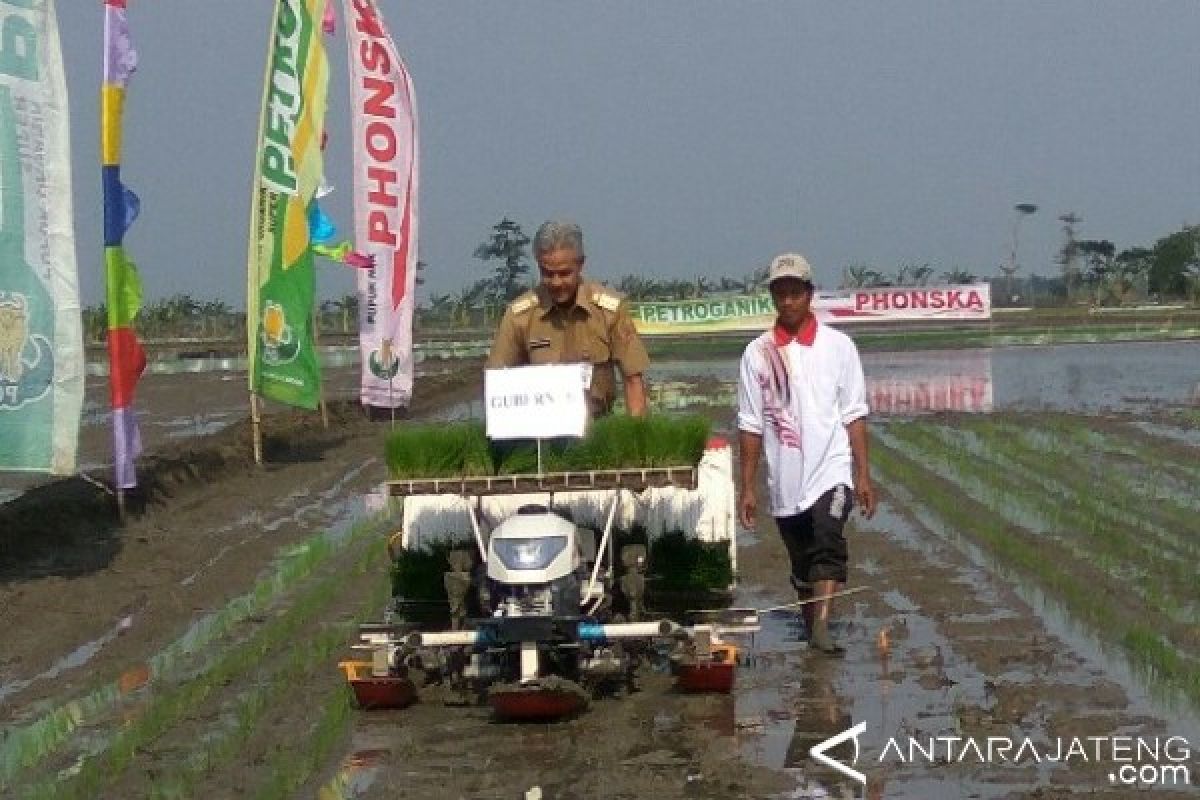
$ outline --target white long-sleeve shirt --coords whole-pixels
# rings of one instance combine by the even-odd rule
[[[778,328],[766,332],[748,345],[741,359],[738,395],[738,429],[761,436],[767,463],[770,515],[777,517],[791,516],[810,508],[824,492],[840,484],[853,486],[853,461],[846,425],[868,414],[864,376],[857,348],[846,334],[813,320],[815,328],[807,326],[794,339]]]

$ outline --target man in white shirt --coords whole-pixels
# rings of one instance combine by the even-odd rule
[[[862,365],[853,341],[843,333],[818,322],[811,309],[814,290],[811,265],[799,254],[776,256],[769,270],[769,287],[777,313],[776,325],[748,345],[741,359],[738,396],[738,417],[740,464],[739,517],[744,526],[754,528],[758,508],[757,471],[762,453],[767,459],[768,511],[775,519],[790,559],[793,585],[802,598],[815,597],[817,602],[803,606],[810,633],[810,647],[832,656],[845,652],[829,635],[830,596],[847,580],[847,548],[842,529],[855,503],[869,519],[875,512],[875,497],[869,474],[866,418],[868,411]]]

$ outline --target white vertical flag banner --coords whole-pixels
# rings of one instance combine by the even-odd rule
[[[360,250],[374,258],[374,267],[358,271],[360,343],[362,359],[361,403],[386,409],[407,406],[413,390],[413,358],[412,333],[418,253],[418,137],[416,105],[411,78],[391,39],[375,0],[344,0],[352,93],[355,241]]]
[[[73,218],[67,93],[54,0],[32,3],[0,3],[0,279],[0,469],[69,474],[75,470],[84,381],[84,365]]]

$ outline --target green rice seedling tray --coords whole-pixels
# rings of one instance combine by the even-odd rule
[[[482,422],[401,425],[386,437],[386,455],[390,476],[397,481],[454,481],[493,477],[534,479],[536,488],[576,488],[624,488],[632,481],[650,485],[675,485],[675,471],[695,467],[702,458],[711,429],[710,421],[697,415],[654,415],[647,417],[605,417],[592,422],[586,436],[580,439],[560,438],[543,440],[540,446],[532,440],[488,441]],[[529,484],[484,482],[484,492],[520,490]]]

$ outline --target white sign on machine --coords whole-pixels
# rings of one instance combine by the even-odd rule
[[[492,439],[541,439],[566,436],[583,437],[588,420],[587,385],[590,365],[571,364],[563,365],[530,366],[504,369],[485,370],[485,407],[487,436]]]

